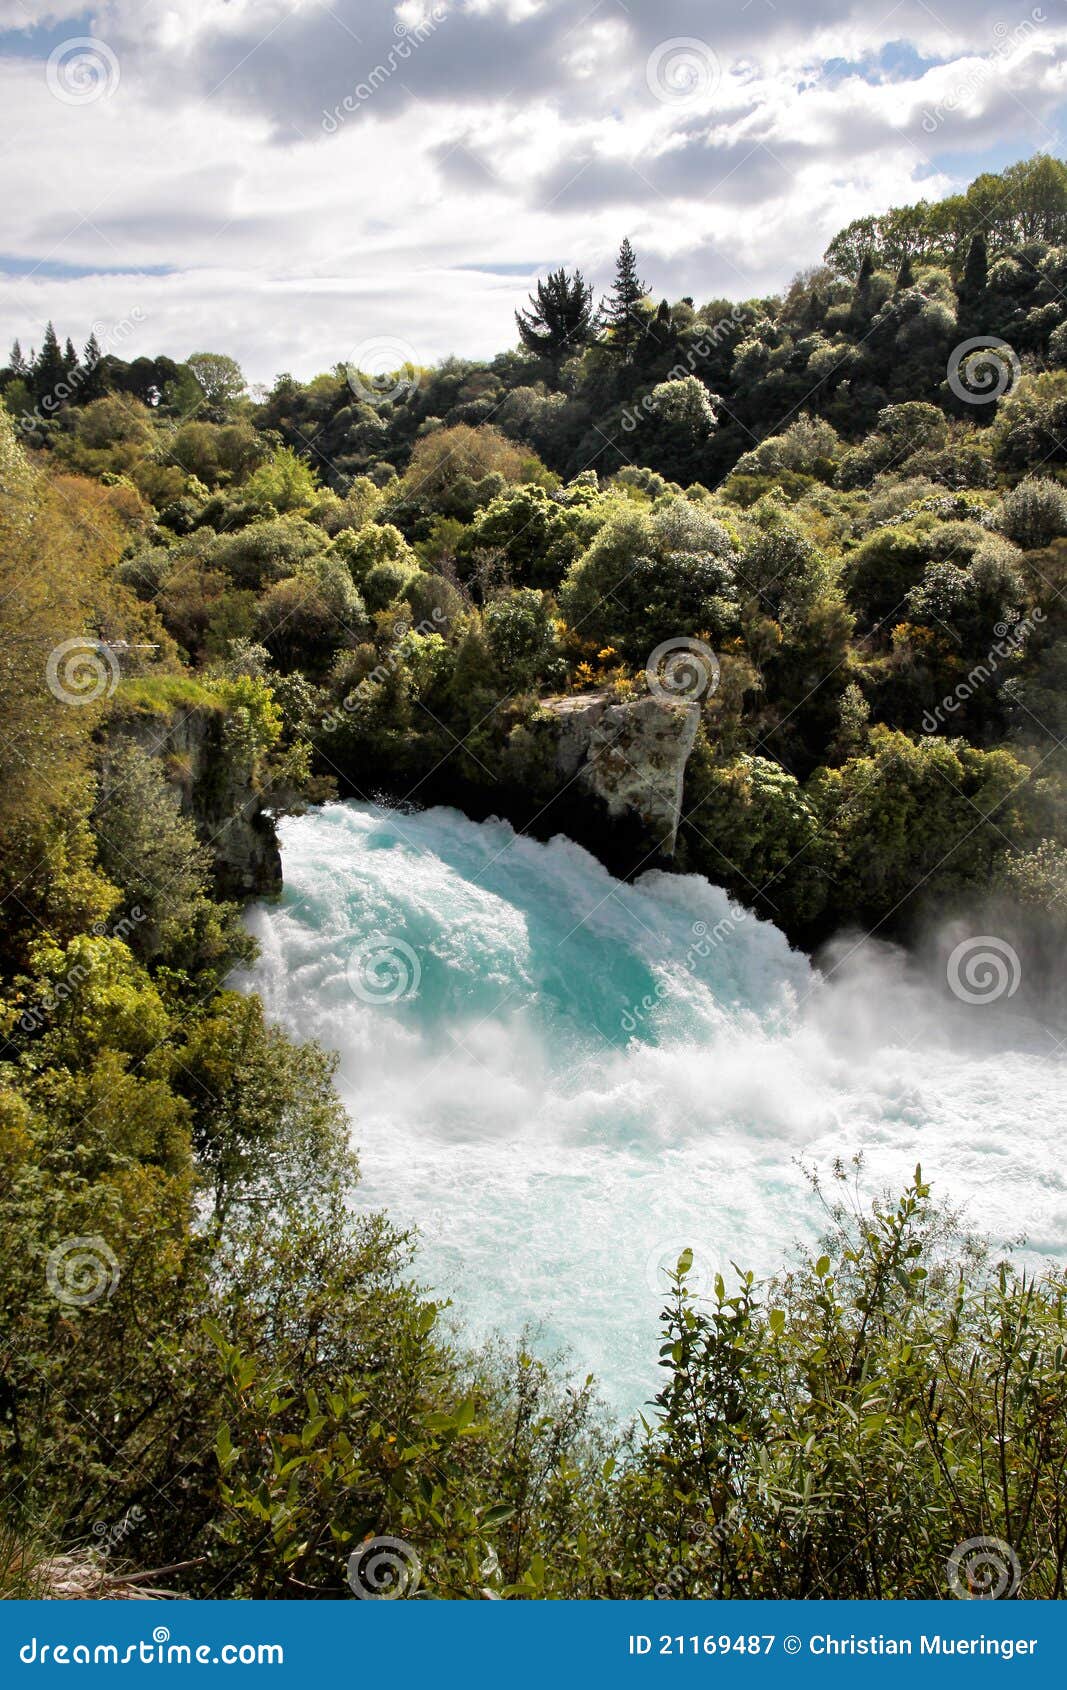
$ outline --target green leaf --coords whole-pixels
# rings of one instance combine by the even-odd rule
[[[503,1523],[514,1516],[516,1510],[512,1505],[500,1504],[489,1508],[482,1517],[482,1525],[487,1526],[495,1526]]]

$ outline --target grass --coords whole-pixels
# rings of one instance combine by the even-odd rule
[[[120,683],[113,700],[112,709],[116,714],[148,716],[168,715],[178,710],[187,711],[194,708],[217,711],[223,707],[213,693],[193,677],[181,673],[133,677]]]

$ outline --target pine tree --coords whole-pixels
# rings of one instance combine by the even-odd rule
[[[628,360],[631,355],[633,346],[644,331],[645,324],[639,308],[649,292],[647,285],[639,279],[636,256],[627,237],[622,243],[617,259],[615,280],[610,293],[601,304],[600,313],[603,326],[608,336],[606,344]]]
[[[898,272],[895,285],[895,292],[902,292],[913,287],[915,283],[915,277],[910,255],[905,255]]]
[[[69,335],[66,340],[63,355],[65,373],[72,373],[78,367],[78,356],[72,341]]]
[[[35,395],[40,401],[50,397],[55,398],[54,390],[62,380],[65,372],[63,356],[53,324],[50,320],[46,326],[41,349],[34,366],[33,374]]]
[[[16,338],[13,342],[8,366],[15,377],[24,377],[29,373],[30,367],[21,349],[20,341]]]
[[[868,324],[871,314],[871,284],[875,269],[872,252],[868,249],[864,254],[858,272],[851,305],[852,324],[854,329],[861,329]]]
[[[981,327],[982,310],[988,285],[988,249],[985,235],[979,231],[972,237],[967,254],[961,279],[957,290],[959,326],[963,329],[973,330]]]
[[[813,333],[821,324],[825,314],[825,305],[817,289],[813,288],[806,298],[801,314],[800,325],[804,333]]]
[[[82,385],[82,395],[87,402],[102,396],[105,390],[101,363],[103,354],[94,330],[84,348],[82,366],[85,373]]]
[[[594,332],[592,290],[578,270],[570,278],[565,269],[561,268],[537,283],[536,294],[529,295],[530,309],[516,312],[516,320],[521,341],[525,349],[547,360],[557,372],[564,360],[590,341]]]

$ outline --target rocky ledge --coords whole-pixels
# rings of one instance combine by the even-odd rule
[[[132,742],[160,761],[168,778],[181,794],[182,811],[194,820],[199,837],[214,853],[217,890],[221,895],[238,900],[280,892],[282,885],[282,866],[274,822],[266,807],[266,796],[253,787],[250,770],[228,753],[224,742],[225,710],[199,705],[192,708],[116,716],[108,725],[107,743]]]
[[[611,818],[638,821],[647,830],[651,846],[666,858],[673,855],[680,818],[686,764],[694,744],[700,720],[700,706],[651,695],[619,702],[609,691],[547,698],[541,704],[555,735],[556,772],[561,781],[581,789],[600,802]]]

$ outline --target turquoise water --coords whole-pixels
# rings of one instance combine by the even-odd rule
[[[568,839],[537,844],[498,822],[474,823],[446,808],[413,815],[347,802],[281,823],[286,893],[249,916],[263,950],[251,980],[276,1019],[340,1052],[339,1080],[362,1161],[361,1201],[421,1230],[420,1277],[452,1298],[465,1328],[479,1335],[535,1328],[542,1351],[566,1346],[577,1372],[595,1372],[614,1407],[633,1410],[655,1389],[657,1325],[666,1264],[693,1247],[698,1286],[736,1263],[763,1273],[777,1267],[795,1240],[813,1241],[823,1218],[803,1172],[864,1149],[869,1190],[905,1179],[919,1159],[939,1190],[966,1205],[969,1219],[1003,1239],[1025,1226],[1034,1250],[1058,1253],[1067,1234],[1067,1199],[1057,1148],[1065,1098],[1062,1067],[986,1008],[951,1007],[909,982],[892,954],[865,944],[822,978],[773,926],[734,908],[724,892],[698,877],[650,873],[623,885]]]

